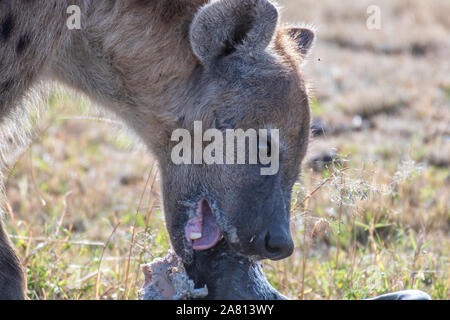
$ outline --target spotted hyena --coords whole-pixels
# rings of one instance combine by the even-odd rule
[[[29,89],[47,79],[56,80],[83,93],[113,112],[140,136],[159,163],[162,175],[164,206],[167,226],[174,249],[187,265],[193,263],[195,250],[207,250],[221,241],[238,253],[258,259],[281,259],[293,253],[293,243],[289,229],[289,218],[291,191],[307,148],[309,138],[310,116],[307,92],[300,67],[314,39],[314,33],[306,28],[282,26],[279,22],[279,10],[270,0],[56,0],[37,1],[23,0],[0,0],[0,124],[5,127],[17,122],[16,129],[21,129],[21,112]],[[244,165],[176,165],[171,160],[171,151],[175,144],[170,137],[175,129],[182,128],[192,131],[194,121],[202,121],[204,128],[228,129],[279,128],[279,171],[274,175],[260,175],[260,164]],[[24,282],[19,260],[10,246],[5,231],[0,228],[0,298],[23,298]],[[81,28],[69,29],[67,8],[73,5],[80,8]]]

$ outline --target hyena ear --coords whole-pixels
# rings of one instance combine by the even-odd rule
[[[297,47],[300,52],[303,56],[306,56],[310,50],[314,42],[315,36],[314,31],[304,28],[288,28],[287,30],[286,28],[286,33],[297,43]]]
[[[267,0],[221,0],[209,3],[199,9],[191,25],[190,32],[190,40],[193,51],[205,67],[207,67],[226,57],[236,52],[252,55],[265,49],[271,41],[278,23],[278,10],[272,3]]]

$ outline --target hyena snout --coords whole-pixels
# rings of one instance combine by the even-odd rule
[[[290,256],[293,253],[294,245],[290,231],[289,225],[281,225],[276,224],[268,226],[265,231],[261,233],[260,237],[256,240],[255,247],[261,257],[267,258],[273,260],[280,260]]]
[[[262,259],[281,260],[291,255],[294,249],[294,245],[290,230],[290,197],[287,198],[285,190],[289,189],[289,185],[283,185],[279,174],[268,178],[253,178],[253,183],[243,186],[239,189],[241,194],[240,200],[237,204],[240,210],[234,216],[238,218],[233,220],[233,224],[236,229],[240,241],[238,250],[240,253],[245,254]]]

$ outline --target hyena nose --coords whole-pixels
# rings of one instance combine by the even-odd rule
[[[290,256],[293,252],[294,244],[289,231],[279,229],[277,230],[271,230],[267,232],[265,236],[260,243],[259,248],[263,257],[273,260],[280,260]]]

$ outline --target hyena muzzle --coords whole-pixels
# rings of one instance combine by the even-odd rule
[[[305,28],[286,27],[279,24],[278,8],[268,0],[48,0],[44,1],[0,0],[0,125],[20,122],[16,111],[24,107],[25,96],[33,86],[48,79],[56,80],[85,94],[114,113],[140,136],[159,163],[162,177],[164,206],[167,228],[175,251],[187,265],[193,262],[195,252],[212,248],[220,241],[239,254],[257,259],[281,259],[292,254],[293,244],[289,229],[291,188],[299,174],[301,161],[305,155],[309,139],[310,117],[307,91],[300,67],[314,39],[313,32]],[[180,128],[193,132],[194,121],[201,121],[204,129],[213,128],[220,130],[274,128],[279,130],[279,169],[275,175],[260,175],[260,163],[244,165],[220,164],[175,165],[170,156],[175,143],[171,138],[173,131]],[[24,282],[19,260],[11,248],[4,230],[0,228],[0,298],[24,298]],[[68,6],[79,6],[81,29],[67,28]]]

